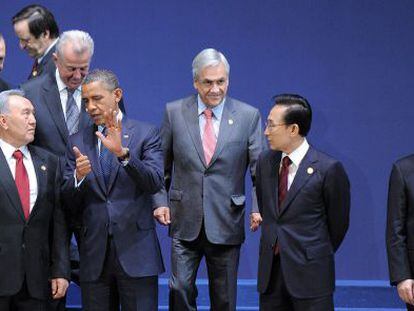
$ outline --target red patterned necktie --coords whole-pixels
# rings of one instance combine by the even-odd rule
[[[38,74],[38,69],[39,65],[37,60],[36,58],[33,64],[32,69],[32,70],[29,76],[29,79],[32,78],[36,77]]]
[[[278,208],[280,212],[281,210],[281,205],[286,196],[288,189],[288,181],[289,167],[292,162],[288,156],[285,156],[282,161],[282,166],[279,174],[278,193]],[[278,255],[280,251],[279,243],[277,241],[274,247],[274,255]]]
[[[214,133],[213,123],[212,118],[213,114],[211,110],[212,109],[205,109],[203,113],[204,113],[206,122],[204,128],[203,141],[203,145],[205,160],[207,165],[209,164],[214,153],[216,145],[216,137]]]
[[[288,156],[285,156],[282,161],[282,165],[281,170],[279,175],[278,194],[278,207],[280,211],[281,205],[286,196],[288,189],[288,181],[289,167],[292,162]]]
[[[23,162],[23,155],[20,150],[16,150],[13,154],[13,156],[16,160],[15,178],[15,182],[17,187],[23,210],[26,221],[29,217],[30,211],[30,193],[29,180],[27,172]]]

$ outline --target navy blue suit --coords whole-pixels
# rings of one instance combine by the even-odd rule
[[[70,137],[66,155],[66,165],[62,190],[67,207],[71,209],[73,214],[79,215],[82,223],[80,250],[80,282],[95,282],[105,273],[105,260],[108,255],[108,250],[112,245],[116,251],[116,257],[121,270],[129,277],[136,278],[155,276],[165,271],[156,232],[151,201],[151,195],[161,189],[163,182],[163,173],[161,141],[157,129],[147,124],[124,118],[122,124],[122,145],[130,149],[130,158],[128,163],[125,167],[114,157],[112,164],[111,175],[107,186],[102,175],[98,158],[97,138],[95,134],[96,126],[92,125]],[[73,146],[77,146],[81,152],[89,158],[93,170],[87,175],[78,188],[75,188],[74,172],[75,168],[75,157],[72,150]]]
[[[266,306],[262,305],[275,290],[272,286],[273,280],[277,277],[283,278],[286,289],[291,297],[311,301],[320,297],[332,295],[335,285],[334,253],[338,249],[344,238],[349,225],[350,195],[350,187],[347,175],[341,163],[329,156],[310,147],[299,166],[291,186],[281,206],[278,206],[278,170],[281,159],[281,152],[271,150],[263,152],[259,158],[256,170],[256,180],[258,204],[263,220],[261,227],[261,236],[258,277],[258,290],[261,294],[261,310],[275,310],[274,306]],[[279,247],[279,255],[273,255],[276,241]],[[323,307],[322,310],[330,310],[332,307]]]

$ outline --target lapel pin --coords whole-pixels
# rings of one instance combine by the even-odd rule
[[[229,119],[228,122],[229,125],[231,125],[235,122],[231,119]]]
[[[310,175],[314,173],[314,169],[312,167],[308,167],[307,169],[307,173]]]
[[[46,171],[47,169],[45,165],[41,165],[40,169],[43,171]]]
[[[126,139],[130,137],[129,136],[128,134],[124,134],[123,137],[124,138]]]

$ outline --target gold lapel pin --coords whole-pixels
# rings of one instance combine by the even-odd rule
[[[231,119],[229,119],[228,122],[229,125],[231,125],[235,122]]]
[[[312,167],[308,167],[307,169],[307,173],[310,175],[314,173],[314,169]]]
[[[46,171],[47,169],[45,165],[41,165],[40,169],[43,171]]]

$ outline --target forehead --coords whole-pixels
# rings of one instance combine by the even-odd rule
[[[89,65],[90,59],[90,54],[87,50],[80,54],[75,51],[72,43],[69,42],[62,46],[62,56],[61,58],[59,54],[57,54],[60,61],[66,64],[67,65]]]
[[[16,110],[33,109],[33,106],[31,102],[27,99],[23,97],[17,95],[13,95],[9,97],[8,104],[10,110]]]
[[[206,66],[202,68],[199,74],[199,78],[203,80],[206,79],[210,80],[214,80],[227,77],[227,73],[224,64],[220,62],[218,65],[214,66]]]
[[[87,84],[82,85],[82,97],[91,96],[95,95],[96,94],[101,94],[107,92],[111,93],[110,92],[105,86],[103,82],[99,81],[95,81]]]
[[[16,32],[18,36],[29,36],[31,35],[29,30],[28,21],[29,20],[25,19],[20,21],[14,24],[15,33]]]
[[[279,120],[283,120],[287,107],[285,106],[279,105],[275,105],[271,110],[268,117],[268,120],[277,121]]]

